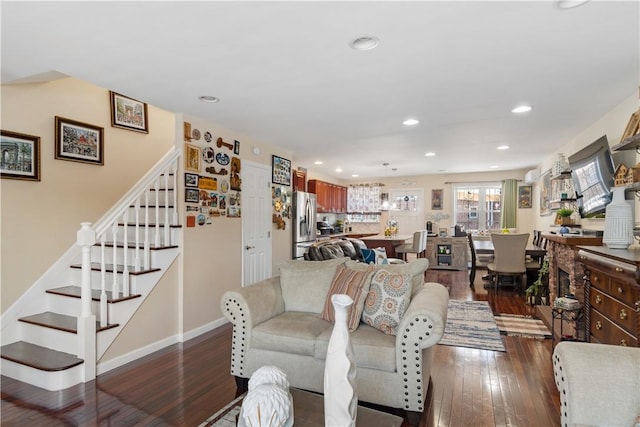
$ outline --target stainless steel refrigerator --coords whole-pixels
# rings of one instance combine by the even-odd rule
[[[316,195],[311,193],[303,192],[293,192],[293,203],[292,224],[293,236],[292,240],[293,244],[292,259],[302,259],[309,246],[315,242],[317,226],[316,219]]]

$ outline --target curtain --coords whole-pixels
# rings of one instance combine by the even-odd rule
[[[502,199],[501,222],[501,228],[516,228],[517,224],[517,202],[518,194],[517,179],[508,179],[503,181],[502,186]]]
[[[350,185],[348,189],[347,206],[347,213],[362,213],[379,212],[381,202],[380,198],[381,192],[381,184],[374,183],[368,184]]]

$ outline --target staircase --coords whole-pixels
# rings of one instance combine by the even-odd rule
[[[77,242],[17,301],[2,316],[1,374],[49,390],[61,390],[96,378],[97,363],[179,254],[181,250],[181,227],[178,223],[177,174],[180,152],[173,150],[168,153],[94,225],[82,223],[77,235]]]

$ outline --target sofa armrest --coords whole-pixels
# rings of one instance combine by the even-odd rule
[[[553,356],[554,377],[560,395],[562,426],[591,425],[632,426],[640,413],[640,348],[615,346],[611,345],[576,342],[560,342],[555,348]]]
[[[248,378],[244,371],[244,359],[245,353],[251,346],[252,331],[254,326],[280,314],[284,312],[284,302],[281,290],[279,277],[273,277],[234,291],[228,291],[223,294],[220,304],[224,315],[233,325],[231,374],[240,377]]]
[[[415,293],[400,323],[395,345],[396,349],[396,369],[403,377],[405,392],[405,405],[404,409],[421,412],[425,407],[425,399],[429,385],[432,353],[429,348],[437,344],[443,336],[446,323],[449,295],[445,287],[436,283],[425,283],[423,287]]]

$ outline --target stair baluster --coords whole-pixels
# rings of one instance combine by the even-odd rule
[[[178,208],[177,195],[178,191],[177,190],[177,161],[171,165],[171,171],[173,178],[173,186],[172,184],[173,192],[173,217],[172,221],[174,225],[177,225],[179,220],[178,215],[177,206]]]
[[[124,297],[129,297],[129,277],[128,254],[129,250],[128,233],[129,224],[128,223],[128,208],[125,208],[123,216],[124,225],[123,242],[123,277],[122,292]]]
[[[145,233],[144,252],[143,257],[144,255],[144,269],[147,270],[150,268],[150,246],[149,213],[149,196],[150,190],[146,188],[145,193]]]
[[[113,270],[112,275],[113,279],[112,284],[112,296],[113,300],[118,299],[118,293],[117,270],[117,238],[118,222],[117,217],[112,226],[113,245],[112,250]]]
[[[169,168],[166,168],[164,174],[165,191],[164,204],[164,245],[169,245],[170,243],[169,232],[170,234],[169,210],[169,193],[170,189],[169,184]]]
[[[140,258],[140,235],[139,231],[140,227],[140,198],[137,198],[135,202],[134,208],[135,216],[135,241],[134,258],[135,256],[134,265],[134,271],[139,272],[141,267]]]
[[[155,247],[159,247],[161,243],[160,242],[160,230],[159,209],[160,205],[159,204],[159,190],[160,186],[159,182],[159,178],[156,178],[154,182],[155,196],[155,239],[154,241]]]
[[[100,307],[100,323],[101,327],[105,327],[107,324],[107,306],[106,283],[106,264],[105,260],[106,248],[106,233],[104,233],[100,236],[101,248],[101,284]]]

